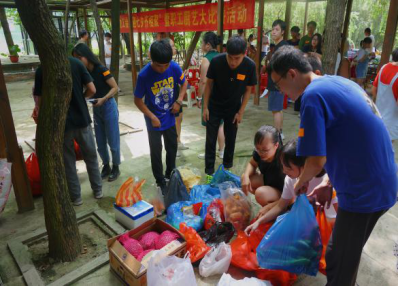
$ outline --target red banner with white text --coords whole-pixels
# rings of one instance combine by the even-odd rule
[[[217,30],[217,3],[194,5],[190,6],[136,13],[133,13],[133,32],[172,32],[195,31],[208,31]],[[255,0],[232,0],[224,3],[224,30],[239,29],[248,29],[254,27],[254,22]],[[128,33],[129,29],[128,14],[120,14],[120,27],[121,33]]]

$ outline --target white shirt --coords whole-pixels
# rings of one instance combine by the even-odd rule
[[[269,40],[268,36],[264,36],[262,40],[262,52],[268,53],[266,52],[268,52]]]
[[[281,197],[283,199],[289,200],[294,199],[295,201],[296,197],[294,190],[294,186],[297,181],[297,178],[293,179],[286,175],[285,179],[283,191]],[[317,186],[323,181],[324,177],[323,175],[322,177],[316,178],[318,177],[314,177],[309,183],[309,186],[307,191],[307,195],[311,193],[314,189]],[[325,207],[325,213],[328,218],[334,218],[336,217],[336,213],[333,204],[337,203],[337,197],[336,197],[332,199],[331,205],[328,210]]]
[[[111,43],[107,43],[106,41],[105,46],[105,55],[111,55],[112,45]],[[106,64],[107,66],[110,65],[111,61],[111,57],[105,57]]]

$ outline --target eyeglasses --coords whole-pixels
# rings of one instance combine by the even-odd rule
[[[286,76],[287,72],[285,72],[275,83],[274,81],[274,85],[277,90],[280,91],[280,88],[278,84],[281,80],[283,78]]]
[[[256,148],[254,148],[255,152],[257,152],[259,154],[266,154],[271,150],[260,150]]]

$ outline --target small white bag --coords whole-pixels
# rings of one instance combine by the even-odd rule
[[[175,285],[184,286],[197,286],[196,280],[191,262],[187,255],[183,258],[179,258],[175,256],[167,256],[166,251],[160,250],[153,254],[152,258],[149,261],[147,271],[147,285],[150,286],[177,286]]]
[[[206,277],[217,274],[221,274],[226,273],[229,267],[232,257],[231,247],[223,242],[208,252],[204,257],[200,263],[199,268],[199,272],[201,276]]]
[[[6,159],[0,159],[0,214],[4,209],[10,193],[12,184],[11,169],[11,163],[8,163]]]
[[[272,286],[272,284],[268,281],[263,281],[253,277],[251,278],[247,278],[247,277],[242,280],[237,280],[231,277],[231,275],[229,274],[224,273],[219,282],[216,286]]]

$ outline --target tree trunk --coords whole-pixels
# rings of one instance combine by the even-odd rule
[[[113,0],[112,3],[111,11],[112,27],[112,45],[111,66],[111,72],[117,82],[118,82],[119,74],[119,61],[120,39],[120,0]]]
[[[98,40],[99,54],[99,58],[101,62],[105,65],[105,60],[104,41],[104,36],[100,18],[96,2],[96,0],[90,0],[91,7],[93,12],[93,16],[95,20],[98,33]]]
[[[129,40],[130,38],[128,33],[123,33],[122,35],[126,45],[126,50],[127,48],[128,55],[131,55],[130,46],[130,40]]]
[[[322,61],[323,69],[325,74],[333,75],[335,71],[335,68],[341,35],[341,34],[345,12],[346,2],[345,0],[328,0],[326,9],[325,30],[325,34],[323,48],[323,54]]]
[[[4,7],[0,7],[0,19],[1,25],[3,29],[6,41],[8,47],[10,47],[14,45],[13,39],[11,34],[7,19],[6,14]]]
[[[65,17],[64,24],[64,34],[65,48],[67,51],[68,47],[68,22],[69,16],[70,4],[70,0],[67,0],[66,3],[65,12],[64,19]]]
[[[41,185],[43,190],[44,212],[49,244],[49,255],[57,260],[66,261],[73,261],[81,251],[81,242],[75,212],[70,201],[65,173],[63,157],[63,147],[66,116],[71,97],[72,87],[72,82],[70,64],[67,58],[63,40],[53,24],[50,11],[44,0],[16,0],[15,2],[23,25],[37,48],[43,72],[43,89],[36,143],[41,175]]]

